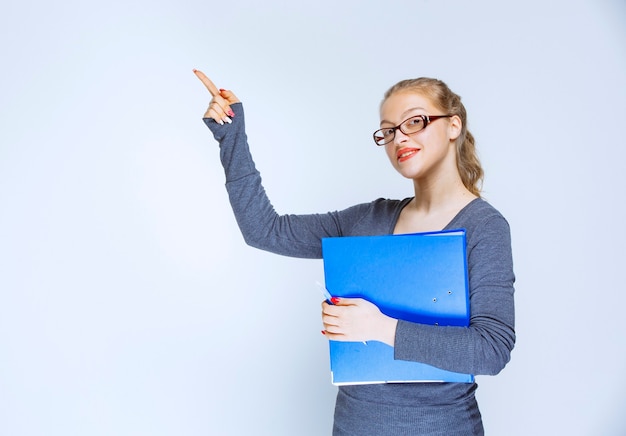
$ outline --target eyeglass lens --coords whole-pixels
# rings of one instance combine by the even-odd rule
[[[376,144],[383,145],[393,141],[397,129],[400,129],[403,134],[411,134],[416,133],[424,128],[427,124],[425,116],[421,115],[419,116],[412,117],[402,122],[398,127],[381,129],[375,132],[374,136]]]

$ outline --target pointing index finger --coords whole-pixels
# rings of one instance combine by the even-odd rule
[[[194,73],[199,79],[206,87],[212,96],[216,96],[220,95],[220,91],[218,89],[214,84],[204,73],[199,70],[194,69]]]

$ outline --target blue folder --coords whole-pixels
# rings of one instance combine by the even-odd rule
[[[399,319],[430,325],[467,327],[469,323],[469,301],[465,231],[458,230],[398,235],[336,237],[322,239],[325,286],[331,295],[341,297],[358,297],[373,302],[384,314]],[[406,382],[474,382],[473,375],[453,372],[434,367],[423,363],[395,360],[393,347],[377,341],[361,342],[330,341],[330,364],[333,384],[337,385]]]

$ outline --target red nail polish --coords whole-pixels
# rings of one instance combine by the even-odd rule
[[[323,330],[320,332],[324,335],[326,335],[326,332]]]
[[[225,89],[220,88],[219,90],[220,92],[224,92],[227,90]]]
[[[229,109],[228,114],[230,117],[234,117],[235,115],[235,113],[231,110],[233,109]]]
[[[340,300],[338,297],[332,297],[330,301],[334,304],[338,304]]]

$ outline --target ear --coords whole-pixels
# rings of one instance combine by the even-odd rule
[[[448,126],[449,138],[450,140],[455,141],[460,135],[462,131],[462,122],[459,116],[457,115],[453,115],[455,116],[450,117],[450,121]]]

